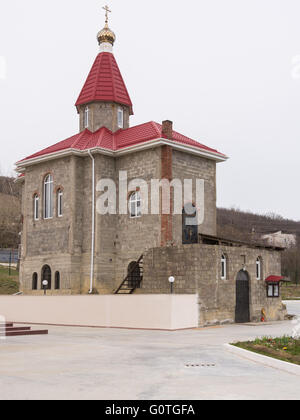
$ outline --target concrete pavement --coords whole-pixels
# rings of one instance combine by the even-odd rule
[[[165,400],[186,399],[300,399],[300,380],[298,376],[241,358],[226,351],[224,343],[252,339],[266,335],[278,336],[291,333],[294,326],[290,321],[276,323],[264,324],[231,325],[205,329],[171,332],[101,329],[49,327],[49,336],[10,338],[0,342],[0,399],[80,399],[106,399],[110,400],[123,399],[146,400],[161,399]],[[288,302],[289,312],[300,314],[300,302]]]

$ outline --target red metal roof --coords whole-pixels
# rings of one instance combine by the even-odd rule
[[[98,54],[82,90],[76,103],[76,106],[78,106],[96,101],[114,102],[129,106],[132,114],[133,114],[132,103],[117,63],[112,53],[103,52]]]
[[[268,283],[278,283],[283,280],[285,280],[285,277],[280,276],[276,276],[272,275],[273,276],[269,276],[268,279],[267,277],[265,281]]]
[[[150,122],[126,129],[121,129],[117,132],[113,133],[105,127],[100,128],[99,130],[93,133],[87,129],[82,132],[30,156],[19,162],[23,162],[27,160],[36,158],[57,152],[67,151],[69,149],[81,151],[92,149],[97,147],[111,151],[116,151],[124,149],[128,147],[140,145],[149,141],[163,138],[162,131],[162,125],[154,122]],[[226,158],[226,156],[214,149],[208,147],[179,133],[173,131],[173,136],[171,140],[176,144],[180,144],[186,146],[191,146],[200,150],[217,154],[222,158]]]

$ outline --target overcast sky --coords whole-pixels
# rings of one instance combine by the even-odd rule
[[[159,122],[166,119],[174,120],[174,129],[230,156],[230,161],[218,165],[218,205],[263,213],[274,212],[300,221],[299,173],[300,131],[300,0],[294,0],[126,0],[111,0],[107,3],[112,10],[110,25],[117,35],[114,53],[133,102],[135,115],[131,120],[131,126],[152,120]],[[12,0],[1,3],[0,24],[0,137],[1,144],[0,165],[2,173],[11,175],[16,161],[78,132],[78,116],[74,105],[98,51],[96,34],[104,25],[104,13],[101,7],[107,2],[96,0]]]

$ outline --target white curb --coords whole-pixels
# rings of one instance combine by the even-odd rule
[[[254,362],[262,364],[269,367],[287,372],[294,375],[300,376],[300,365],[298,365],[276,359],[250,351],[228,344],[224,344],[225,348],[230,352],[238,356],[245,358]]]

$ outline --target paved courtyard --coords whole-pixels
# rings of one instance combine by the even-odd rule
[[[239,340],[253,339],[260,336],[290,334],[294,326],[290,321],[277,323],[263,324],[232,325],[205,329],[172,332],[54,327],[49,327],[49,336],[23,337],[9,338],[0,342],[0,399],[106,399],[110,400],[125,399],[143,400],[204,399],[300,399],[300,376],[292,374],[244,359],[227,351],[223,344]],[[300,314],[300,302],[289,302],[289,313]],[[200,367],[189,367],[192,363]]]

